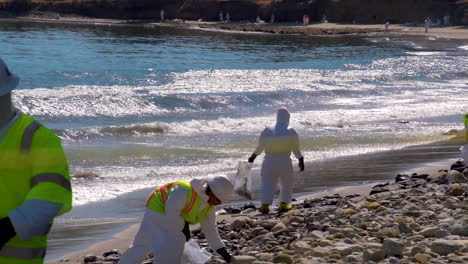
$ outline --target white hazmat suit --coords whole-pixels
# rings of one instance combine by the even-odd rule
[[[119,264],[140,264],[151,251],[154,256],[154,264],[180,264],[182,259],[186,237],[182,232],[185,221],[180,215],[186,204],[187,200],[187,189],[177,186],[170,194],[166,203],[165,214],[157,212],[147,208],[144,215],[140,228],[132,244],[129,248],[122,256]],[[211,210],[200,224],[210,247],[215,251],[225,246],[220,237],[217,228],[215,217],[215,210]],[[200,208],[207,206],[209,197],[205,193],[205,187],[206,181],[202,179],[194,179],[189,182],[200,197],[201,195]]]
[[[260,136],[258,145],[252,156],[258,156],[265,150],[265,157],[261,169],[261,200],[262,204],[272,204],[276,187],[279,180],[280,188],[280,193],[279,202],[290,204],[292,197],[292,190],[294,182],[292,162],[290,156],[292,152],[297,159],[304,159],[300,151],[299,140],[298,134],[294,128],[288,128],[289,125],[290,115],[286,108],[280,108],[277,113],[277,120],[274,128],[265,128]],[[253,162],[253,159],[249,159],[249,162]]]

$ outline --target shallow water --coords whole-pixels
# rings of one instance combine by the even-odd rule
[[[74,178],[73,183],[75,209],[58,220],[67,222],[76,219],[115,219],[119,221],[141,215],[141,202],[150,188],[175,179],[186,179],[234,172],[239,160],[246,160],[254,149],[260,130],[274,123],[276,108],[286,105],[292,114],[291,124],[299,133],[309,173],[307,177],[298,176],[295,192],[314,191],[340,185],[389,179],[400,169],[436,158],[457,157],[457,142],[447,149],[426,144],[450,138],[443,134],[452,129],[461,129],[461,117],[467,111],[468,81],[468,53],[466,41],[429,38],[364,36],[337,37],[280,36],[261,34],[239,34],[160,28],[12,23],[0,23],[0,40],[1,56],[22,79],[13,99],[20,109],[34,116],[62,137],[72,174],[98,173],[98,178]],[[402,158],[398,152],[405,147],[409,154]],[[55,255],[53,246],[50,254]]]

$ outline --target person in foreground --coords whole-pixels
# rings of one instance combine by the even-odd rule
[[[120,264],[140,264],[151,251],[155,257],[153,263],[164,264],[177,264],[181,263],[185,242],[190,240],[189,224],[200,224],[210,247],[219,254],[227,263],[231,263],[231,256],[227,251],[224,244],[219,236],[215,215],[215,206],[227,201],[233,190],[233,185],[226,177],[218,176],[212,178],[200,179],[194,179],[190,181],[178,181],[166,184],[155,189],[149,196],[147,200],[145,213],[140,227],[131,246],[121,257]]]
[[[465,140],[468,140],[468,111],[463,118],[463,120],[465,128]]]
[[[261,169],[261,205],[260,212],[265,214],[269,212],[269,206],[272,204],[277,183],[279,178],[280,188],[280,193],[278,211],[283,212],[291,209],[292,190],[294,181],[292,163],[290,157],[291,151],[299,161],[299,169],[304,172],[304,159],[300,151],[299,141],[299,137],[294,128],[288,128],[290,118],[290,114],[286,108],[280,108],[277,113],[277,120],[274,128],[265,128],[260,136],[258,146],[252,155],[248,158],[248,162],[253,163],[256,157],[265,151],[265,157]]]
[[[11,92],[19,84],[19,78],[10,72],[4,62],[0,58],[0,196],[0,264],[38,264],[43,263],[47,245],[47,236],[49,232],[54,218],[70,210],[72,206],[72,196],[68,164],[60,140],[55,134],[32,118],[13,107]]]

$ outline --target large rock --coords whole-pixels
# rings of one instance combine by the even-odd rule
[[[385,254],[387,257],[394,256],[399,257],[403,256],[403,254],[405,246],[402,242],[396,239],[386,239],[383,244],[382,250],[383,249],[385,253]]]
[[[466,176],[462,173],[458,171],[454,170],[452,170],[446,174],[446,180],[450,183],[454,183],[452,182],[459,183],[464,183],[468,182],[468,180]]]
[[[468,240],[448,240],[440,239],[433,242],[430,247],[433,252],[438,254],[441,255],[447,255],[461,249],[465,246],[468,245]]]
[[[365,262],[371,261],[376,262],[378,262],[384,259],[386,254],[384,250],[380,249],[372,248],[368,249],[366,249],[363,254],[363,258]]]
[[[294,262],[293,258],[289,255],[285,254],[279,254],[273,258],[273,263],[281,263],[292,264]]]
[[[313,248],[307,243],[303,241],[297,241],[299,242],[295,242],[292,246],[293,251],[297,254],[301,254],[301,255],[305,253],[306,252],[311,251]]]
[[[233,257],[235,261],[232,263],[239,264],[250,264],[257,260],[255,259],[257,258],[250,256],[235,256]]]

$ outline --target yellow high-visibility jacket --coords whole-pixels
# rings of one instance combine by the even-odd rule
[[[20,114],[19,118],[10,127],[0,145],[0,218],[7,217],[9,212],[19,207],[28,200],[37,200],[55,204],[61,207],[57,215],[60,215],[70,210],[72,206],[72,196],[68,164],[60,140],[52,131],[41,125],[31,117],[25,114]],[[33,236],[30,240],[24,241],[17,235],[8,241],[0,251],[0,264],[43,264],[47,245],[47,237],[50,227],[41,234]]]
[[[196,224],[201,222],[206,216],[210,211],[214,210],[214,206],[208,206],[200,209],[200,197],[195,191],[188,181],[176,181],[159,187],[154,190],[150,195],[147,200],[147,208],[160,213],[165,213],[166,202],[168,198],[174,187],[179,186],[188,189],[187,195],[187,199],[184,208],[181,213],[181,217],[186,221],[191,224]]]

